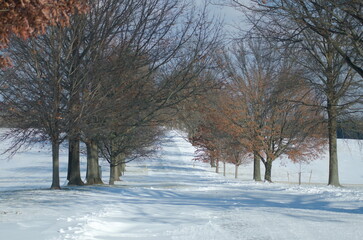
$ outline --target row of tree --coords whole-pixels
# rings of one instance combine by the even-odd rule
[[[218,167],[220,160],[225,166],[226,162],[233,163],[236,167],[236,176],[240,165],[254,159],[254,180],[261,181],[260,170],[260,161],[264,164],[265,170],[264,180],[272,182],[271,171],[273,161],[283,155],[295,162],[311,160],[318,156],[324,148],[326,141],[324,118],[323,112],[318,108],[312,108],[301,102],[314,104],[317,96],[308,91],[307,87],[303,80],[303,71],[290,59],[291,55],[281,51],[262,39],[253,39],[241,44],[235,45],[232,52],[225,52],[219,60],[219,78],[223,78],[220,87],[201,97],[197,100],[203,104],[190,107],[189,111],[198,112],[197,116],[184,118],[183,122],[186,122],[192,144],[198,147],[198,158],[205,161],[210,161]]]
[[[79,154],[80,141],[87,145],[87,184],[101,183],[98,168],[98,156],[106,158],[110,164],[110,184],[117,180],[126,162],[151,153],[162,126],[174,120],[174,124],[188,131],[192,143],[198,147],[199,158],[214,162],[233,162],[237,167],[250,158],[254,160],[254,180],[261,180],[259,163],[265,164],[265,180],[271,181],[272,162],[282,154],[295,161],[308,161],[319,155],[328,138],[329,154],[329,184],[339,186],[336,131],[338,121],[343,121],[344,115],[361,113],[363,76],[362,72],[363,54],[362,1],[282,0],[212,1],[239,9],[252,27],[239,38],[232,37],[232,43],[223,48],[219,41],[219,28],[207,15],[206,7],[198,11],[186,1],[166,0],[94,0],[71,5],[76,1],[57,1],[63,8],[57,12],[49,2],[49,9],[38,11],[44,1],[18,1],[1,8],[10,14],[9,19],[24,15],[25,28],[17,20],[12,27],[0,17],[0,23],[9,28],[1,34],[1,47],[8,46],[7,52],[15,67],[1,71],[0,81],[1,106],[5,120],[14,127],[3,136],[14,140],[7,152],[14,153],[22,146],[42,141],[51,141],[53,156],[53,188],[59,188],[59,146],[66,141],[69,145],[68,184],[81,185]],[[41,33],[45,34],[26,41],[22,39]],[[30,6],[33,10],[30,15],[24,12]],[[36,13],[45,21],[34,20]],[[11,31],[17,35],[9,41]],[[44,26],[54,25],[45,32]]]
[[[273,160],[283,154],[295,161],[312,159],[318,155],[324,145],[324,138],[328,138],[329,154],[329,185],[339,186],[337,147],[337,122],[342,121],[347,114],[360,114],[363,97],[362,53],[363,45],[362,16],[363,4],[359,1],[332,1],[310,0],[292,1],[288,0],[244,1],[233,0],[233,1],[214,1],[222,4],[234,7],[243,12],[251,27],[229,50],[223,52],[224,57],[217,58],[218,72],[214,76],[223,82],[220,90],[204,97],[203,103],[208,109],[191,120],[182,115],[181,119],[188,119],[189,123],[183,123],[189,131],[192,143],[199,147],[203,157],[213,161],[223,160],[232,162],[237,166],[245,159],[254,158],[254,180],[260,180],[259,171],[260,160],[265,166],[265,180],[271,181],[271,168]]]
[[[87,4],[88,12],[84,14],[76,14],[69,20],[70,24],[67,28],[61,24],[51,27],[43,35],[25,41],[13,36],[6,51],[13,62],[13,67],[1,71],[0,93],[3,118],[13,127],[3,136],[13,140],[7,153],[13,154],[22,146],[50,140],[52,146],[53,178],[52,189],[59,189],[59,147],[66,140],[69,146],[68,175],[69,185],[84,185],[80,175],[80,141],[87,145],[87,184],[95,184],[102,183],[99,172],[98,159],[100,155],[110,163],[110,185],[119,178],[126,162],[152,152],[154,144],[162,130],[161,126],[168,121],[176,105],[204,89],[203,81],[197,81],[209,65],[218,40],[218,30],[213,21],[206,15],[206,8],[198,10],[186,1],[165,0],[89,0]]]

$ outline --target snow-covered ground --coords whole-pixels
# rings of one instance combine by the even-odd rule
[[[279,239],[363,239],[363,186],[363,166],[362,151],[358,141],[339,141],[339,149],[341,180],[343,184],[357,184],[341,188],[327,187],[327,161],[326,156],[310,165],[302,165],[304,183],[310,179],[311,184],[298,185],[278,182],[297,181],[294,176],[301,166],[286,163],[282,165],[277,161],[273,167],[273,177],[278,183],[255,183],[251,181],[251,165],[240,167],[240,178],[236,180],[233,176],[233,166],[227,167],[228,177],[222,177],[206,164],[192,161],[194,149],[181,136],[179,132],[170,132],[165,138],[158,155],[151,159],[129,163],[123,181],[112,187],[106,186],[65,187],[60,191],[50,191],[51,177],[50,151],[46,149],[34,149],[17,155],[10,161],[0,160],[0,239],[18,240],[31,239],[37,240],[48,239],[106,239],[127,239],[190,240]],[[66,152],[63,152],[61,164],[61,181],[65,183],[66,171]],[[103,162],[103,178],[107,183],[108,173],[107,164]],[[83,177],[86,160],[82,160]]]
[[[299,172],[301,172],[301,182],[307,184],[319,184],[326,185],[328,182],[328,172],[329,162],[327,149],[318,159],[314,160],[309,163],[293,163],[287,159],[281,158],[277,159],[273,164],[272,171],[272,179],[274,182],[293,183],[298,183],[299,177]],[[339,172],[340,183],[346,186],[363,185],[363,140],[348,140],[338,139],[338,150]],[[246,165],[242,165],[239,169],[240,174],[239,179],[248,180],[252,178],[253,164],[248,164]],[[229,178],[230,177],[234,177],[234,167],[230,165],[227,168]],[[261,173],[263,177],[264,167],[261,163]],[[220,171],[223,171],[222,166],[220,166]]]

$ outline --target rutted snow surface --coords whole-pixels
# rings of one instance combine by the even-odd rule
[[[27,159],[16,159],[9,162],[1,162],[3,166],[0,170],[0,239],[38,239],[77,239],[82,240],[107,239],[203,240],[266,239],[363,239],[363,191],[362,187],[340,188],[308,185],[300,186],[284,184],[265,184],[231,179],[215,174],[206,164],[191,162],[194,149],[176,132],[171,132],[165,139],[159,155],[155,158],[129,164],[124,180],[113,187],[103,186],[65,188],[61,191],[51,191],[46,189],[50,183],[50,164],[49,153],[42,151],[31,154],[23,154]],[[62,161],[62,181],[65,181],[66,164],[65,157]],[[108,176],[106,164],[103,168],[105,182]]]

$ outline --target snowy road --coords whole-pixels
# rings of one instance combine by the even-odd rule
[[[106,186],[70,188],[61,191],[35,190],[32,184],[27,187],[11,187],[9,168],[0,170],[0,239],[22,240],[27,239],[106,239],[125,239],[190,240],[279,239],[351,239],[363,239],[363,188],[347,188],[339,189],[328,187],[307,186],[299,187],[294,185],[268,184],[228,179],[216,174],[205,164],[191,162],[193,155],[193,148],[174,131],[163,144],[159,156],[147,161],[133,163],[129,165],[124,180],[113,187]],[[48,174],[45,170],[44,173],[34,176],[34,181],[42,182]],[[50,164],[39,159],[38,166]],[[16,175],[23,183],[25,176],[21,175]],[[16,183],[16,177],[11,179]],[[44,184],[50,184],[47,179]]]

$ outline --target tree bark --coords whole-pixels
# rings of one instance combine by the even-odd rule
[[[68,173],[68,177],[67,179],[69,180],[68,185],[84,185],[84,183],[81,179],[80,170],[80,149],[79,144],[80,146],[80,140],[77,138],[73,138],[73,137],[69,139],[69,146]]]
[[[267,159],[265,163],[264,162],[265,168],[265,175],[264,180],[268,182],[272,182],[271,178],[272,172],[272,161],[273,163],[272,159],[268,158]]]
[[[124,162],[125,160],[124,158],[123,161],[120,165],[120,174],[121,172],[120,176],[124,176],[126,169],[126,163]]]
[[[67,179],[69,180],[68,185],[84,185],[84,183],[81,179],[80,170],[80,131],[79,127],[80,109],[81,102],[80,97],[80,89],[82,78],[83,73],[80,72],[80,67],[82,59],[80,55],[81,40],[82,36],[83,28],[83,20],[86,20],[85,16],[79,16],[77,25],[74,26],[74,33],[72,33],[72,42],[70,46],[71,56],[69,64],[70,64],[69,81],[70,86],[69,91],[69,100],[68,104],[69,118],[69,129],[68,133],[69,143],[69,156],[68,171],[68,175]]]
[[[212,168],[217,166],[216,165],[214,158],[213,160],[213,158],[210,160],[210,164]]]
[[[116,163],[114,164],[118,165],[116,167],[116,172],[115,179],[113,180],[117,181],[121,181],[121,178],[120,178],[123,174],[125,166],[125,158],[124,154],[118,154],[116,158]]]
[[[121,169],[121,165],[119,163],[116,167],[116,170],[115,181],[121,181],[121,178],[120,178],[122,175]]]
[[[118,165],[120,154],[117,153],[116,148],[117,148],[113,141],[112,140],[111,147],[110,165],[110,172],[109,185],[114,185],[115,181],[119,181],[119,167]]]
[[[236,164],[235,167],[235,179],[239,178],[238,177],[238,171],[239,165]]]
[[[333,105],[328,99],[327,112],[328,110],[328,128],[329,134],[328,132],[329,144],[329,176],[328,185],[337,186],[341,186],[339,180],[338,164],[337,149],[337,109],[334,103]]]
[[[122,181],[120,179],[121,175],[122,177],[125,173],[126,165],[125,160],[125,156],[123,154],[119,154],[121,155],[118,159],[118,177],[117,175],[118,181]]]
[[[52,167],[53,171],[52,178],[52,182],[51,189],[60,189],[60,185],[59,170],[59,142],[57,141],[53,141],[52,144]]]
[[[226,176],[226,163],[227,162],[223,161],[223,176]]]
[[[118,164],[116,168],[117,172],[116,171],[115,181],[121,181],[122,172],[122,168],[121,164]]]
[[[254,153],[254,162],[253,179],[255,181],[262,181],[261,176],[260,166],[260,162],[261,162],[259,157],[257,153],[255,151]]]
[[[219,159],[216,159],[216,173],[219,173]]]
[[[112,160],[111,161],[110,168],[110,172],[109,185],[114,185],[115,181],[116,181],[117,171],[117,165],[114,165],[114,162],[116,161]]]
[[[87,169],[86,180],[88,185],[99,184],[103,184],[100,174],[99,167],[98,148],[97,144],[95,141],[91,140],[87,142],[86,141],[87,151]]]

